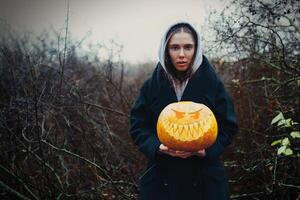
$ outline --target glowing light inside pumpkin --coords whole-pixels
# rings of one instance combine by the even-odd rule
[[[172,148],[184,150],[195,150],[208,147],[215,141],[217,134],[217,125],[216,120],[211,110],[207,107],[205,105],[192,102],[179,102],[170,104],[164,108],[159,117],[157,127],[158,132],[158,136],[162,143]]]

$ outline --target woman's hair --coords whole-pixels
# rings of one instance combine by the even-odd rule
[[[164,55],[164,60],[165,66],[168,72],[172,77],[181,82],[182,82],[188,78],[189,78],[192,72],[192,68],[195,58],[196,53],[198,48],[198,39],[197,34],[193,27],[190,24],[186,23],[178,23],[170,28],[166,35],[165,42],[166,40],[166,45]],[[169,52],[168,45],[170,40],[172,36],[179,32],[183,32],[191,34],[195,44],[195,51],[191,62],[189,67],[186,72],[178,72],[174,66],[171,59]]]

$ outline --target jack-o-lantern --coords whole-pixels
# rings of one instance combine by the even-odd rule
[[[196,103],[189,101],[181,101],[183,102],[172,103],[166,106],[161,112],[158,119],[157,126],[157,132],[159,140],[165,145],[170,148],[178,150],[191,151],[197,151],[201,149],[205,149],[212,145],[215,141],[217,136],[218,128],[216,119],[212,111],[206,106],[202,104]]]

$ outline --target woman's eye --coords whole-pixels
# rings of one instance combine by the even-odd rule
[[[178,50],[180,48],[177,46],[171,46],[171,49],[174,50]]]
[[[192,50],[193,48],[193,46],[191,45],[189,45],[184,47],[186,48],[184,49],[188,50]]]

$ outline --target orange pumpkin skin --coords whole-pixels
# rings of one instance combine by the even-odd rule
[[[170,148],[178,150],[195,152],[202,149],[206,149],[214,143],[217,137],[218,127],[216,119],[212,111],[206,106],[202,104],[191,102],[193,101],[180,101],[182,102],[172,103],[166,106],[161,112],[158,119],[157,126],[157,134],[160,142]]]

